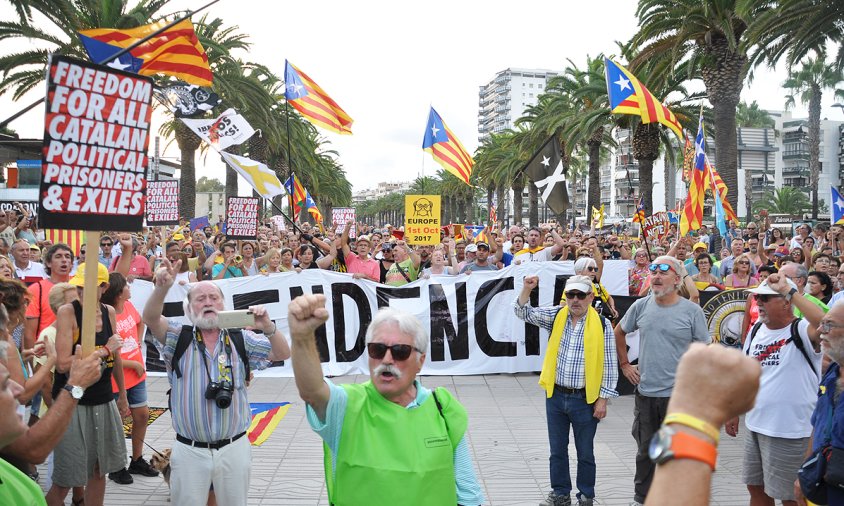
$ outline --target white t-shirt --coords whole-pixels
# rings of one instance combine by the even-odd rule
[[[30,261],[28,265],[25,269],[15,265],[15,270],[18,278],[22,280],[26,278],[46,278],[48,277],[42,263]]]
[[[793,342],[785,343],[791,336],[791,323],[782,329],[769,330],[765,324],[759,329],[751,344],[749,332],[745,343],[744,352],[757,359],[762,367],[760,386],[753,409],[746,414],[745,423],[749,430],[772,437],[795,439],[808,437],[812,434],[811,416],[815,407],[820,376],[812,371],[804,356]],[[807,332],[809,324],[805,319],[798,323],[798,332],[804,344],[804,348],[813,362],[815,371],[820,371],[823,353],[815,353]]]
[[[553,260],[552,248],[546,247],[541,250],[534,253],[527,252],[520,254],[514,256],[513,262],[519,261],[521,263],[530,262],[549,261]]]

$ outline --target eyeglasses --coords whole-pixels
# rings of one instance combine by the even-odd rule
[[[766,294],[757,294],[756,297],[757,301],[761,303],[766,303],[774,298],[784,298],[780,295]]]
[[[737,264],[745,265],[749,265],[750,262],[748,261],[738,261]]]
[[[114,244],[111,242],[104,242],[99,244],[101,245],[99,246],[104,247],[110,247]]]
[[[388,349],[389,349],[393,358],[398,361],[403,361],[408,359],[412,351],[415,350],[420,353],[423,353],[419,349],[407,344],[396,344],[388,346],[382,343],[369,343],[367,346],[367,350],[370,357],[377,360],[380,360],[384,358]]]
[[[650,272],[655,273],[656,273],[658,269],[660,272],[665,273],[669,271],[669,270],[673,270],[672,266],[669,264],[661,263],[659,264],[651,264],[649,267]]]
[[[591,267],[591,266],[586,269],[590,272],[598,272],[598,268],[596,267]]]
[[[576,298],[579,300],[583,300],[590,294],[577,291],[572,291],[568,292],[565,292],[566,299],[567,298],[572,299]]]
[[[830,332],[832,328],[844,328],[844,324],[836,324],[826,320],[821,321],[818,327],[821,333],[826,334]]]

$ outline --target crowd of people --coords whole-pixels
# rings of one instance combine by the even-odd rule
[[[844,226],[800,225],[792,236],[764,221],[740,227],[732,223],[724,236],[706,227],[680,238],[673,226],[663,238],[634,238],[620,230],[568,229],[554,222],[535,227],[484,228],[476,237],[445,226],[439,244],[418,246],[407,244],[400,229],[348,222],[344,227],[300,226],[281,230],[272,221],[260,226],[255,240],[230,240],[215,228],[151,227],[140,233],[104,233],[97,245],[83,244],[77,249],[47,241],[23,209],[0,213],[0,280],[3,394],[12,397],[20,426],[0,431],[0,498],[34,493],[35,465],[49,459],[46,503],[61,505],[72,490],[72,504],[102,505],[107,477],[119,484],[132,484],[133,475],[158,476],[142,453],[148,415],[142,333],[145,325],[167,367],[175,441],[171,459],[172,495],[176,504],[247,504],[251,449],[244,435],[251,419],[246,388],[252,372],[292,356],[297,387],[308,408],[308,422],[326,443],[326,479],[333,504],[357,504],[372,497],[370,489],[354,485],[377,479],[392,485],[378,491],[391,503],[426,484],[439,483],[433,504],[481,504],[484,500],[465,440],[467,412],[445,389],[428,390],[416,379],[427,356],[427,335],[413,316],[390,310],[379,311],[366,333],[371,382],[353,387],[335,385],[322,377],[313,331],[327,318],[322,295],[302,296],[290,303],[288,339],[259,305],[251,309],[256,321],[251,330],[221,328],[216,317],[225,304],[215,280],[325,269],[392,286],[402,286],[420,279],[466,275],[529,262],[571,261],[574,274],[568,278],[562,299],[555,306],[531,307],[529,294],[538,287],[538,277],[526,276],[513,307],[515,316],[547,330],[550,335],[539,381],[546,395],[551,485],[545,505],[570,505],[573,490],[578,505],[593,505],[598,466],[592,449],[598,422],[607,414],[607,400],[618,395],[619,374],[636,387],[633,434],[637,448],[632,504],[644,504],[655,486],[663,494],[660,469],[675,469],[671,459],[690,459],[713,468],[721,425],[731,437],[740,431],[737,406],[713,416],[672,397],[680,378],[678,367],[691,344],[712,342],[699,302],[701,292],[740,289],[748,295],[740,341],[748,377],[760,376],[757,400],[744,422],[748,431],[743,474],[753,504],[802,500],[795,481],[806,452],[818,447],[819,421],[838,427],[839,415],[813,414],[819,382],[835,389],[844,324],[834,303],[844,295]],[[82,359],[79,346],[86,265],[97,270],[96,308],[95,352]],[[383,429],[384,418],[407,430],[439,435],[449,450],[412,461],[396,460],[388,472],[380,462],[398,447],[408,455],[426,453],[402,433]],[[638,298],[623,315],[601,280],[607,260],[627,261],[629,295]],[[188,285],[185,310],[190,326],[162,317],[164,297],[173,284]],[[140,314],[130,301],[133,280],[152,281],[155,289]],[[568,434],[572,428],[577,450],[577,482],[572,486],[568,461]],[[641,335],[638,361],[629,360],[625,337],[636,330]],[[652,441],[682,445],[682,451],[654,455]],[[132,417],[131,456],[124,442],[122,417]],[[380,441],[363,451],[352,438]]]

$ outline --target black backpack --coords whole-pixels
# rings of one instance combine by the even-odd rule
[[[804,357],[815,375],[817,375],[817,372],[811,358],[805,348],[803,341],[798,332],[798,325],[802,318],[797,318],[792,321],[790,328],[791,335],[784,345],[786,345],[792,341]],[[753,339],[762,325],[762,322],[756,322],[751,330],[750,341],[745,355],[749,355]]]
[[[178,378],[182,378],[182,373],[179,364],[180,359],[190,345],[194,338],[192,326],[183,325],[181,330],[171,362],[171,366]],[[243,363],[245,368],[245,377],[248,381],[250,374],[250,368],[249,359],[245,347],[244,338],[241,330],[233,329],[229,329],[228,333],[236,351]]]

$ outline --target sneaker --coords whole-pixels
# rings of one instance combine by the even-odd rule
[[[136,460],[131,460],[129,465],[128,472],[134,474],[138,474],[149,477],[155,477],[159,475],[159,472],[152,468],[148,462],[142,457],[140,457]]]
[[[555,492],[551,491],[543,502],[540,503],[540,506],[571,506],[571,498],[568,496],[558,496]]]
[[[578,503],[577,501],[578,506],[593,506],[593,498],[581,497],[578,493],[577,499]]]
[[[124,485],[133,484],[134,480],[125,467],[119,471],[111,473],[109,473],[109,479],[119,484]]]
[[[634,500],[628,505],[631,506],[644,506],[643,503],[637,502],[639,501]]]

